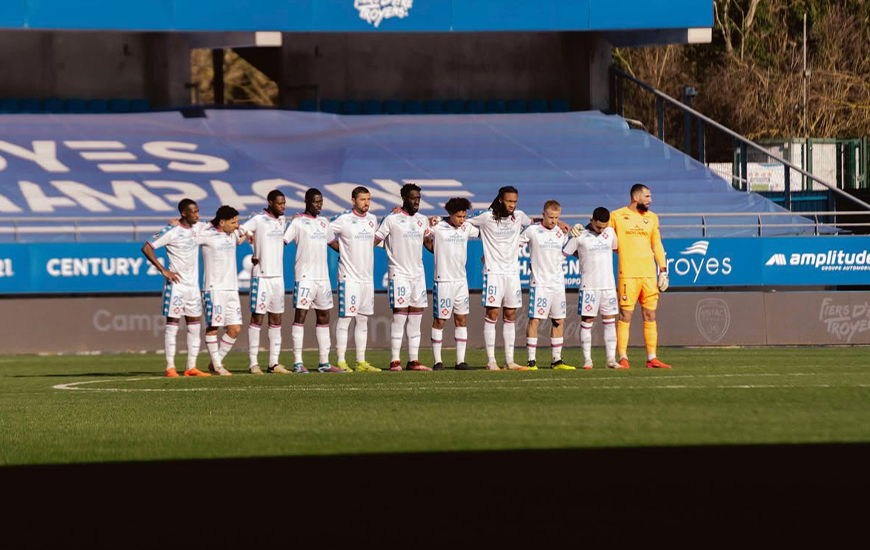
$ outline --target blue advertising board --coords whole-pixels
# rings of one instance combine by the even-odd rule
[[[858,236],[838,237],[695,239],[664,239],[672,287],[809,286],[870,285],[870,237]],[[159,292],[164,280],[142,255],[140,243],[40,243],[36,244],[0,244],[0,294],[133,293]],[[468,249],[467,271],[470,289],[480,289],[482,284],[482,245],[480,241],[470,241]],[[251,266],[251,247],[245,244],[237,248],[240,286],[244,290],[249,286]],[[375,248],[375,286],[379,291],[387,288],[387,259],[383,249]],[[582,279],[577,260],[570,257],[563,265],[568,288],[578,288]],[[285,251],[285,286],[292,288],[295,247],[290,244]],[[521,278],[525,287],[530,273],[528,250],[520,251]],[[338,255],[330,250],[329,257],[332,284],[335,289]],[[432,255],[425,252],[424,265],[431,289],[433,269]],[[158,258],[165,262],[165,251],[157,250]]]

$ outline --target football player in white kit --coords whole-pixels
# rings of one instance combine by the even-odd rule
[[[345,359],[351,320],[355,320],[354,337],[356,352],[356,370],[366,372],[378,372],[382,370],[365,361],[365,356],[368,333],[368,319],[374,312],[373,244],[377,227],[377,218],[369,212],[371,194],[367,188],[360,186],[353,189],[351,196],[352,208],[333,218],[330,224],[336,239],[329,244],[339,255],[338,275],[339,293],[339,318],[336,329],[337,367],[352,372]]]
[[[260,332],[264,318],[268,313],[269,360],[266,372],[288,374],[289,370],[279,363],[279,358],[282,341],[282,315],[284,311],[285,291],[283,272],[284,250],[285,244],[283,239],[286,223],[284,214],[286,200],[283,193],[277,189],[269,192],[267,196],[267,206],[263,211],[251,214],[241,226],[241,230],[254,237],[254,264],[251,276],[250,322],[248,330],[250,374],[263,374],[258,364]]]
[[[200,347],[200,340],[202,308],[199,285],[199,250],[196,234],[199,224],[199,209],[196,201],[186,198],[177,204],[180,215],[179,223],[169,225],[151,237],[143,246],[141,250],[146,257],[165,278],[163,297],[163,314],[166,318],[164,344],[167,377],[178,377],[175,364],[176,341],[180,317],[184,315],[186,323],[188,357],[184,376],[211,376],[196,369],[196,360]],[[170,266],[166,269],[157,259],[154,250],[166,246]]]
[[[295,311],[292,331],[294,358],[293,373],[308,373],[303,363],[302,353],[304,333],[304,323],[309,309],[313,307],[316,313],[316,327],[315,331],[319,352],[318,371],[324,373],[338,373],[347,372],[329,363],[330,337],[330,311],[333,306],[332,290],[329,277],[327,256],[328,244],[335,239],[329,220],[320,215],[323,203],[323,197],[321,191],[311,188],[305,192],[305,213],[292,219],[285,232],[283,239],[285,243],[294,242],[296,246],[293,300]]]
[[[589,224],[584,228],[578,223],[572,230],[573,237],[565,246],[563,252],[566,256],[577,256],[580,262],[581,286],[578,312],[581,317],[580,341],[584,356],[584,370],[593,368],[591,353],[592,330],[594,318],[601,313],[604,330],[606,357],[606,367],[611,368],[619,368],[616,359],[616,347],[617,343],[616,322],[619,311],[613,267],[613,251],[617,250],[617,237],[614,229],[609,227],[610,213],[605,207],[598,207],[594,211]]]
[[[552,351],[551,368],[558,370],[576,370],[573,366],[564,363],[561,357],[563,341],[564,325],[567,314],[567,308],[563,267],[564,259],[562,249],[569,238],[569,233],[557,225],[561,211],[561,206],[556,200],[549,200],[544,204],[542,222],[525,228],[520,237],[520,245],[528,244],[532,272],[530,282],[529,304],[527,333],[528,367],[533,370],[537,370],[536,355],[538,326],[542,320],[550,318],[551,322],[550,338]]]
[[[469,312],[469,293],[466,268],[468,238],[479,238],[480,232],[476,227],[466,222],[467,211],[471,208],[471,204],[466,198],[456,197],[449,200],[444,206],[449,216],[432,226],[435,270],[433,290],[433,311],[434,317],[431,335],[432,346],[435,362],[432,370],[444,370],[441,353],[443,338],[443,328],[449,318],[453,317],[455,328],[456,352],[455,370],[469,370],[473,369],[465,361],[465,354],[467,343],[467,316]]]
[[[238,220],[239,214],[235,208],[225,205],[218,208],[215,217],[197,236],[202,252],[204,268],[203,293],[203,302],[206,312],[206,322],[207,326],[205,340],[211,361],[208,369],[222,376],[232,375],[223,365],[222,361],[234,344],[241,329],[242,317],[238,289],[238,271],[236,257],[236,247],[247,240],[245,234],[239,230]],[[225,333],[218,339],[219,327],[225,327]]]
[[[386,216],[376,231],[374,245],[384,242],[388,260],[389,294],[393,317],[391,327],[391,371],[402,371],[400,355],[403,334],[407,329],[409,358],[406,368],[410,370],[425,371],[433,370],[419,362],[419,348],[421,336],[422,312],[428,304],[427,287],[422,259],[422,249],[424,245],[431,249],[431,234],[428,218],[418,212],[421,195],[420,187],[410,183],[403,186],[400,192],[403,203],[402,209]]]

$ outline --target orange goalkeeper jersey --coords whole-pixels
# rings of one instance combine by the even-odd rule
[[[616,231],[618,247],[618,274],[620,278],[657,277],[656,262],[660,267],[665,265],[665,254],[661,239],[658,217],[653,213],[649,211],[643,214],[634,211],[626,207],[611,212],[610,225]]]

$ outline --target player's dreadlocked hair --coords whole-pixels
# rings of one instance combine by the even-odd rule
[[[468,199],[461,197],[454,197],[447,201],[445,205],[445,209],[449,215],[453,215],[461,211],[466,211],[470,210],[472,205]]]
[[[492,202],[490,207],[497,221],[508,216],[508,214],[502,200],[507,193],[519,194],[518,193],[517,189],[512,186],[504,186],[499,189],[498,195]]]

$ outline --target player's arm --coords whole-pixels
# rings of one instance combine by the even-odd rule
[[[161,264],[155,254],[153,245],[147,240],[142,247],[141,251],[149,261],[165,278],[171,282],[176,283],[180,281],[181,277],[179,273],[170,271]]]
[[[295,217],[288,225],[284,233],[283,238],[285,245],[289,244],[290,242],[295,240],[298,234],[298,229],[297,231],[298,224],[295,223],[296,219]]]
[[[579,253],[578,255],[579,247],[576,238],[571,238],[564,245],[562,250],[563,256],[568,257],[573,256],[579,258]]]
[[[375,236],[373,243],[374,246],[379,246],[386,239],[390,232],[391,225],[390,221],[391,219],[389,215],[382,220],[380,225],[376,231]]]
[[[342,217],[347,211],[343,213],[336,216],[331,220],[329,224],[329,229],[332,231],[334,238],[328,241],[328,246],[337,252],[340,253],[338,238],[341,234],[342,230]]]
[[[339,251],[338,246],[338,238],[335,232],[331,223],[328,223],[326,229],[326,235],[327,245],[331,248],[337,252]]]
[[[477,212],[472,215],[467,217],[466,222],[478,229],[481,225],[482,226],[485,220],[485,215],[489,214],[491,210],[483,210]]]
[[[424,246],[429,252],[434,254],[434,235],[430,234],[428,236],[424,237],[424,241],[423,242]]]
[[[657,219],[653,227],[651,239],[652,239],[652,247],[655,259],[659,267],[660,272],[667,272],[667,267],[666,258],[659,227]]]

